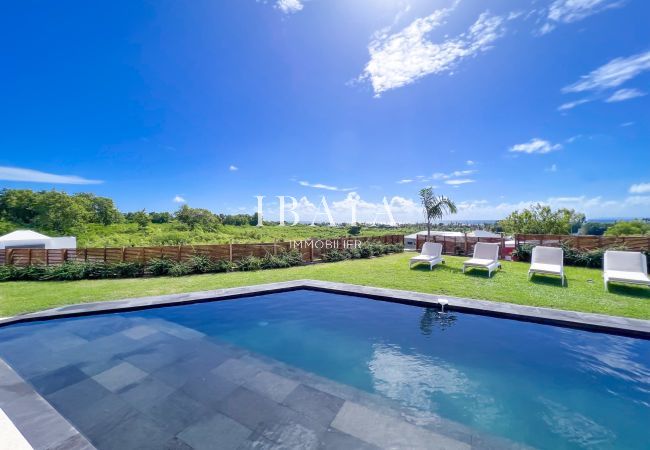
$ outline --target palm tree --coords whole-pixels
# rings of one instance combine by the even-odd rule
[[[457,212],[457,208],[454,202],[449,198],[442,196],[436,196],[431,187],[427,187],[420,190],[419,194],[427,222],[427,239],[430,238],[431,225],[432,221],[442,219],[447,214],[454,214]]]

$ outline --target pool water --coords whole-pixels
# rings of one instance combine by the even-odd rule
[[[33,351],[20,351],[11,341],[28,336],[47,336],[50,346],[70,346],[71,359],[75,352],[68,324],[95,321],[100,317],[113,319],[84,329],[83,338],[107,333],[118,318],[136,318],[141,321],[164,321],[176,324],[344,384],[397,401],[404,407],[427,414],[431,413],[480,431],[533,447],[551,449],[594,448],[646,449],[650,444],[650,341],[632,338],[455,312],[440,313],[434,309],[306,290],[300,290],[240,299],[152,309],[118,314],[45,321],[0,328],[0,355],[27,379],[42,352],[34,346]],[[65,338],[57,339],[57,329],[66,330]]]

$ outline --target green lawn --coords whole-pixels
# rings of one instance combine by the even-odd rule
[[[446,256],[447,264],[438,266],[431,272],[426,265],[409,270],[407,260],[413,254],[405,253],[368,260],[356,260],[266,271],[188,276],[179,278],[159,278],[62,282],[12,282],[0,283],[0,316],[8,316],[68,304],[223,288],[299,279],[313,279],[442,294],[538,306],[650,319],[650,289],[638,287],[613,287],[611,293],[604,292],[601,271],[567,266],[568,285],[562,288],[557,277],[538,277],[532,281],[527,280],[528,263],[503,262],[503,268],[488,279],[485,271],[471,271],[466,274],[461,273],[462,258]]]

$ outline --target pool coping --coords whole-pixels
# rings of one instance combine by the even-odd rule
[[[447,300],[446,310],[573,328],[646,339],[650,339],[650,321],[623,317],[506,303],[408,291],[334,282],[305,279],[297,280],[214,290],[125,299],[63,306],[47,310],[0,319],[0,327],[21,323],[69,317],[136,310],[231,299],[305,289],[348,295],[353,295],[380,300],[441,309],[439,299]]]

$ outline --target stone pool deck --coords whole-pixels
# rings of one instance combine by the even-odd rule
[[[0,359],[0,442],[16,442],[15,448],[54,449],[98,449],[311,448],[472,449],[523,448],[506,440],[485,435],[432,414],[412,410],[390,400],[315,375],[209,337],[193,329],[159,319],[147,319],[107,313],[304,289],[312,289],[438,308],[439,296],[318,281],[305,280],[241,288],[77,305],[1,320],[0,326],[36,321],[44,326],[35,334],[27,327],[10,327],[9,338],[1,343],[6,363]],[[650,338],[650,322],[646,321],[448,297],[441,297],[448,301],[448,309]],[[59,322],[46,319],[88,315],[84,320]],[[27,352],[32,356],[27,364],[21,356]]]

